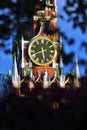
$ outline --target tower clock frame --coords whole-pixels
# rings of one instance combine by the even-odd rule
[[[22,59],[21,57],[22,67],[20,64],[22,71],[22,76],[24,73],[24,69],[25,71],[26,67],[29,67],[30,61],[32,65],[31,66],[33,67],[31,67],[35,74],[36,73],[38,72],[36,71],[40,71],[42,74],[47,67],[50,76],[52,77],[54,74],[54,70],[55,72],[56,65],[58,61],[59,50],[58,45],[59,47],[58,38],[58,30],[56,24],[56,23],[58,16],[56,2],[56,0],[38,0],[38,5],[36,1],[36,5],[33,7],[35,7],[33,11],[33,16],[28,17],[30,18],[22,17],[20,19],[20,24],[19,35],[23,36],[20,41],[22,41],[21,47],[22,53]],[[34,49],[32,50],[32,45],[33,47],[35,42],[36,43],[38,44],[38,41],[44,41],[37,46],[39,47],[41,46],[40,50],[36,50],[40,52],[35,52],[35,53],[34,55],[33,52],[30,51],[35,51]],[[35,60],[34,56],[36,55],[38,54],[38,56]],[[46,44],[48,43],[49,45],[48,47]],[[40,24],[43,23],[43,26]],[[49,47],[51,47],[52,44],[52,49]],[[44,44],[43,46],[40,44]],[[47,50],[46,47],[46,46],[47,46]],[[39,58],[40,55],[40,60]],[[39,60],[41,61],[36,61]],[[46,42],[47,40],[48,42]],[[50,44],[51,42],[51,45]],[[33,58],[32,56],[33,55]]]

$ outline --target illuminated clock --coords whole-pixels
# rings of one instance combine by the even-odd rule
[[[29,57],[31,58],[32,62],[36,64],[37,65],[44,66],[48,65],[52,63],[55,55],[55,46],[52,41],[48,38],[46,37],[41,36],[37,38],[36,38],[30,42],[29,48],[28,49]]]

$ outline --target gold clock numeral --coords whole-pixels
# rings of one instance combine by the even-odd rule
[[[37,56],[36,61],[39,62],[39,58]]]
[[[32,47],[36,48],[35,44],[34,46],[33,44]]]
[[[44,43],[44,39],[41,39],[41,43]]]
[[[46,43],[47,46],[48,42],[48,40]]]
[[[35,51],[36,50],[31,50],[31,53],[34,53]]]
[[[50,52],[53,53],[55,52],[51,50]]]
[[[42,58],[41,63],[44,63],[43,59]]]
[[[50,54],[50,58],[52,58],[54,56]]]
[[[36,41],[37,45],[39,45],[39,43],[40,42]]]
[[[32,54],[32,57],[35,58],[37,56],[34,54]]]
[[[52,46],[52,45],[48,47],[50,48],[54,46]]]
[[[47,63],[49,60],[50,59],[46,59]]]

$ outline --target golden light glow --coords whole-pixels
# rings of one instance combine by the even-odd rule
[[[54,102],[52,106],[54,110],[55,109],[59,109],[59,103],[55,102]]]

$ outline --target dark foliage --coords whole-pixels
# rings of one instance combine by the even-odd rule
[[[85,32],[87,28],[87,16],[86,18],[87,14],[87,1],[86,0],[82,0],[76,1],[78,0],[74,0],[70,1],[72,0],[67,0],[66,3],[66,7],[65,5],[64,9],[68,16],[69,16],[68,21],[73,21],[73,26],[74,28],[79,27],[85,34]]]
[[[23,130],[21,129],[30,130],[36,130],[34,129],[42,130],[46,129],[55,130],[59,129],[62,130],[68,129],[75,130],[86,129],[87,127],[86,123],[87,113],[87,81],[86,83],[87,77],[82,77],[80,80],[81,84],[81,88],[73,89],[61,89],[55,86],[53,88],[49,89],[50,93],[48,94],[47,95],[47,90],[44,91],[44,95],[42,95],[42,98],[37,98],[37,94],[34,96],[27,96],[23,97],[17,96],[13,90],[11,90],[9,94],[5,96],[3,101],[0,105],[0,130],[6,129],[7,130],[13,129],[14,130]],[[34,90],[33,93],[35,92]]]

